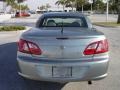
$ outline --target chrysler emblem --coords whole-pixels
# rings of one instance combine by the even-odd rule
[[[61,44],[60,49],[62,49],[62,50],[66,48],[66,47],[62,45]]]

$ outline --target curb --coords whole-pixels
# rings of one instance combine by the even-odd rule
[[[104,27],[111,28],[120,28],[120,26],[107,26],[94,24],[93,25]]]
[[[27,25],[25,30],[16,31],[19,33],[22,33],[26,31],[31,29],[33,27],[29,27]]]
[[[25,30],[15,31],[2,31],[1,30],[0,35],[2,35],[0,38],[2,39],[14,37],[20,37],[22,33],[23,33],[31,28],[32,27],[26,27],[26,29]]]

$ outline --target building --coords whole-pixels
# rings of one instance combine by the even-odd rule
[[[67,12],[76,11],[76,8],[73,8],[73,9],[70,7],[65,7],[63,10],[63,7],[50,7],[52,8],[48,8],[46,11],[46,9],[40,10],[41,9],[36,9],[37,14],[38,13],[51,12],[64,12],[62,11]]]

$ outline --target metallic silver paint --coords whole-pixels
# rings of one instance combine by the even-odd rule
[[[46,28],[32,28],[32,29],[27,31],[22,34],[21,39],[25,39],[25,40],[33,42],[37,44],[41,49],[43,53],[41,54],[43,55],[32,55],[23,53],[18,51],[17,55],[17,59],[18,63],[20,69],[19,74],[24,77],[31,79],[38,80],[47,81],[62,82],[79,81],[98,80],[103,78],[107,76],[107,72],[109,61],[108,51],[107,53],[98,54],[94,55],[84,55],[83,52],[87,46],[88,45],[93,42],[106,39],[106,38],[103,33],[99,32],[96,30],[90,27],[86,28],[70,27],[64,27],[63,34],[61,34],[61,28],[59,27],[48,27]],[[72,67],[72,77],[66,78],[56,78],[52,76],[52,67],[55,66]],[[56,38],[68,38],[61,40]],[[88,25],[91,25],[91,23],[87,21]],[[69,14],[68,12],[67,16]],[[82,17],[84,17],[83,14]]]

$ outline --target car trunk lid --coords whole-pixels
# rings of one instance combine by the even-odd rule
[[[101,33],[94,30],[90,30],[86,28],[64,28],[63,32],[61,32],[61,28],[44,28],[38,29],[34,28],[34,29],[28,31],[23,34],[23,38],[27,38],[26,39],[31,41],[35,43],[39,46],[42,51],[42,55],[32,55],[37,58],[52,59],[57,59],[66,60],[70,59],[69,60],[86,58],[90,59],[91,58],[92,60],[93,55],[87,55],[87,56],[83,54],[84,51],[87,46],[88,45],[93,42],[101,39],[101,37],[104,38],[104,35]]]

